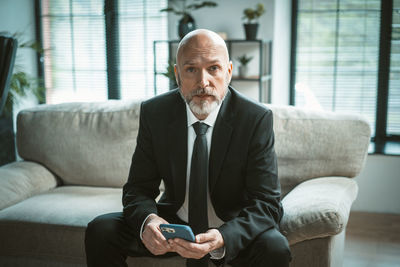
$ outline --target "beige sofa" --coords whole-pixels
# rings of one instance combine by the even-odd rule
[[[99,214],[121,211],[121,188],[127,178],[138,127],[139,103],[131,101],[110,101],[103,103],[72,103],[56,105],[43,105],[18,113],[17,130],[18,153],[24,160],[0,167],[0,266],[49,266],[53,267],[85,266],[84,235],[86,224]],[[281,223],[281,231],[289,240],[294,258],[291,265],[309,267],[340,266],[343,253],[344,235],[351,205],[357,195],[357,184],[350,178],[358,175],[364,164],[370,137],[370,129],[366,121],[356,116],[300,109],[288,106],[268,106],[273,110],[280,181],[282,186],[285,214]],[[128,258],[129,266],[184,266],[185,261],[178,256],[164,260],[157,260],[150,258]]]

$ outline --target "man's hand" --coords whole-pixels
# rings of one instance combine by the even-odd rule
[[[168,224],[168,222],[162,218],[154,214],[149,216],[145,223],[144,230],[142,234],[142,241],[145,246],[152,254],[157,255],[161,255],[173,251],[171,247],[166,240],[164,236],[163,236],[159,227],[160,224]]]
[[[168,242],[170,243],[172,250],[180,255],[185,258],[190,258],[199,259],[203,257],[210,252],[216,249],[220,248],[224,246],[224,241],[222,236],[220,232],[216,229],[211,229],[204,233],[196,235],[196,239],[195,243],[191,242],[178,238],[170,239]]]

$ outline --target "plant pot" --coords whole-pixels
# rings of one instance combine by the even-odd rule
[[[242,24],[244,25],[246,40],[256,40],[257,38],[257,33],[259,24],[257,23],[251,23],[249,24]]]
[[[192,16],[188,15],[185,15],[187,16],[183,16],[179,21],[178,26],[178,32],[179,36],[181,39],[188,33],[196,29],[196,26],[195,21]]]
[[[247,75],[248,71],[248,67],[246,66],[239,66],[239,77],[241,78],[245,78]]]

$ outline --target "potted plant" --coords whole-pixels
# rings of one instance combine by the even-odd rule
[[[247,65],[253,58],[254,57],[248,57],[245,55],[241,55],[243,56],[237,57],[237,59],[240,63],[239,68],[239,77],[242,78],[246,77],[247,75],[248,68]]]
[[[40,103],[44,103],[44,93],[45,89],[40,84],[39,80],[31,77],[24,71],[19,62],[18,51],[17,49],[17,56],[15,61],[13,73],[11,77],[9,89],[3,111],[0,117],[0,147],[3,147],[0,151],[0,165],[15,161],[15,145],[14,140],[13,117],[13,106],[18,103],[21,99],[29,94],[34,95]],[[22,37],[20,33],[16,33],[10,36],[17,39],[18,41],[18,49],[32,49],[39,53],[43,52],[37,42],[27,41],[29,42],[22,42],[18,40]],[[0,32],[0,35],[9,36],[11,35],[5,32]]]
[[[257,37],[258,26],[259,26],[258,22],[258,18],[264,14],[265,12],[264,6],[262,3],[258,3],[255,9],[249,8],[248,8],[243,11],[244,15],[243,14],[243,19],[245,19],[244,28],[245,30],[246,40],[255,40]]]
[[[169,7],[159,10],[162,12],[171,12],[178,16],[182,16],[178,24],[178,33],[180,38],[182,38],[188,33],[196,29],[195,21],[192,16],[190,12],[204,7],[216,7],[218,4],[213,1],[201,1],[195,0],[195,3],[187,4],[187,0],[169,0]]]

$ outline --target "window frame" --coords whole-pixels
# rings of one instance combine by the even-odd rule
[[[387,123],[389,92],[389,83],[390,63],[391,49],[393,0],[381,0],[381,22],[380,27],[379,54],[377,90],[377,100],[375,127],[375,136],[371,137],[370,153],[375,154],[385,154],[400,155],[400,149],[398,149],[400,141],[400,135],[391,135],[387,134]],[[298,0],[292,0],[291,43],[290,75],[289,102],[290,105],[295,105],[295,100],[296,62],[297,31],[298,9]],[[393,144],[394,149],[389,148]]]
[[[119,9],[120,1],[115,0],[102,0],[104,7],[101,14],[104,16],[104,24],[105,60],[106,88],[105,92],[106,100],[115,99],[123,99],[127,96],[124,96],[124,83],[122,75],[124,70],[121,70],[123,49],[121,48],[122,42],[121,38],[123,29],[120,23],[124,16]],[[43,47],[44,35],[43,31],[42,10],[42,0],[34,0],[35,24],[36,39],[42,48]],[[44,54],[37,53],[37,74],[42,86],[45,87],[45,60]],[[146,13],[141,19],[147,19],[151,18]],[[147,92],[153,92],[145,89],[143,94],[147,94]],[[143,74],[152,75],[153,71],[146,73]],[[47,103],[45,95],[44,100],[42,104]],[[69,2],[71,6],[72,0],[65,0]],[[140,96],[135,99],[141,99],[144,97]],[[157,6],[157,10],[162,7]],[[148,47],[148,51],[153,48]],[[147,4],[147,0],[143,2]],[[150,86],[146,85],[146,89]]]
[[[107,99],[121,99],[120,79],[118,66],[119,62],[119,42],[118,38],[112,38],[115,33],[119,37],[118,12],[118,2],[111,0],[104,0],[105,6],[104,14],[105,18],[105,29],[106,39],[111,40],[106,42],[106,61],[107,83]],[[41,48],[43,47],[42,14],[42,0],[35,0],[34,7],[35,5],[35,27],[36,39],[39,43]],[[37,69],[40,85],[40,86],[45,87],[45,82],[44,55],[38,52],[37,53]],[[46,104],[46,93],[44,89],[43,101],[39,104]]]

